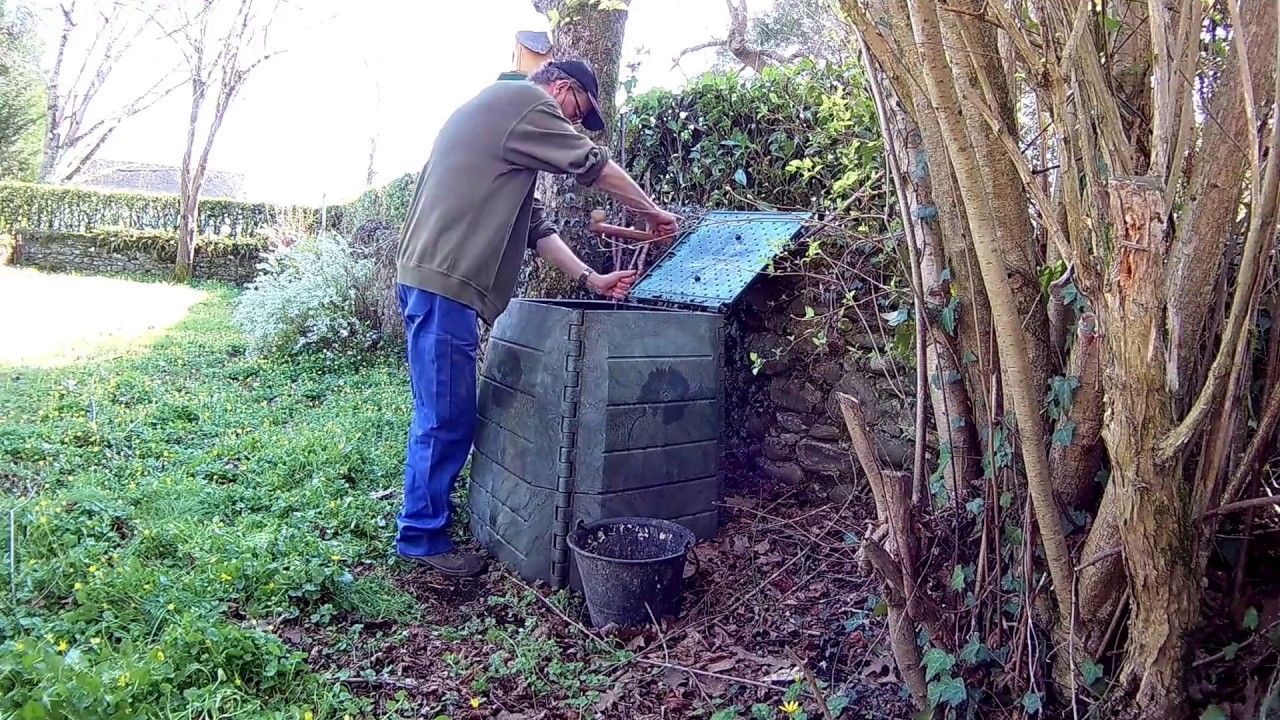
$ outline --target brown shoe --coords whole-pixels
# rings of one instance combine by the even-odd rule
[[[408,562],[423,565],[431,568],[443,575],[450,577],[463,578],[474,578],[484,573],[487,567],[487,560],[480,554],[461,551],[456,549],[448,552],[426,556],[407,555],[403,553],[398,553],[400,558]]]

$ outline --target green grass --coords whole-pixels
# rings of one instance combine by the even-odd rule
[[[240,334],[229,324],[234,293],[218,286],[201,286],[208,294],[177,325],[153,338],[80,355],[74,365],[0,367],[0,483],[7,491],[0,521],[14,520],[16,573],[4,566],[0,598],[0,718],[263,717],[322,718],[364,715],[369,706],[337,685],[320,679],[271,630],[294,619],[323,626],[343,611],[374,619],[414,620],[417,604],[386,581],[398,498],[375,500],[370,493],[399,486],[410,402],[400,359],[392,354],[356,360],[263,360],[246,358]]]

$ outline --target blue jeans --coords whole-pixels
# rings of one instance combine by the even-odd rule
[[[478,333],[476,312],[472,308],[425,290],[399,285],[398,292],[406,330],[408,363],[413,397],[413,415],[408,439],[404,478],[404,507],[397,519],[397,548],[401,554],[420,556],[443,553],[454,549],[448,532],[452,513],[451,494],[471,449],[477,423],[476,388]]]

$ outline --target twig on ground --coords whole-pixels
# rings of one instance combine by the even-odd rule
[[[791,648],[787,648],[786,652],[788,657],[799,667],[811,687],[815,697],[819,703],[823,716],[828,720],[835,720],[828,706],[826,697],[806,663],[802,662],[796,653]]]
[[[1266,628],[1256,632],[1234,647],[1232,652],[1236,653],[1248,646],[1256,639],[1260,637],[1267,637],[1275,630],[1280,627],[1280,621],[1276,621]],[[1225,648],[1223,651],[1194,662],[1192,666],[1194,668],[1202,667],[1227,658],[1228,652]]]
[[[673,663],[645,658],[637,658],[636,661],[642,664],[685,672],[690,674],[711,677],[730,682],[743,684],[771,690],[775,692],[785,692],[785,689],[771,684],[753,680],[689,667]]]

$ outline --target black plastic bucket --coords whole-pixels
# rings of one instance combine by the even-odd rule
[[[684,527],[669,521],[649,518],[621,517],[585,524],[580,521],[567,539],[574,554],[592,624],[597,628],[612,624],[622,627],[647,625],[659,618],[679,614],[687,552],[696,544],[695,535]]]

